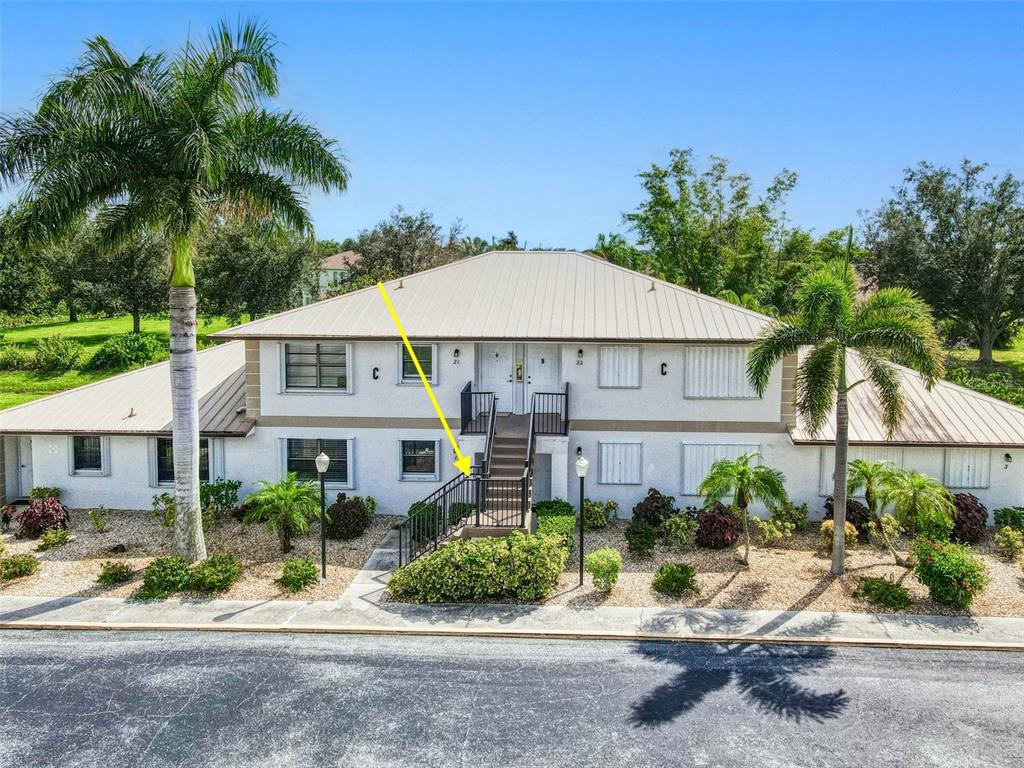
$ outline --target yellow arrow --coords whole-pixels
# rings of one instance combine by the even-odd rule
[[[378,282],[377,286],[382,297],[400,334],[404,344],[411,358],[425,389],[457,457],[453,465],[467,476],[471,474],[471,459],[461,453],[460,449],[419,361],[407,336],[398,315],[382,282]]]

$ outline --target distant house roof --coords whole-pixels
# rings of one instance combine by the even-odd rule
[[[169,363],[163,362],[0,411],[0,433],[171,434],[171,401]],[[254,424],[244,413],[244,344],[234,341],[198,352],[199,427],[203,436],[245,436]]]
[[[493,339],[743,343],[752,341],[771,318],[741,307],[610,263],[591,255],[567,251],[491,251],[385,283],[406,331],[415,339]],[[251,322],[214,334],[221,338],[312,338],[395,339],[399,337],[376,287],[369,287]]]
[[[922,377],[912,370],[899,366],[905,402],[903,422],[890,438],[887,434],[882,418],[882,410],[871,386],[867,383],[854,387],[849,394],[849,440],[851,444],[886,444],[994,447],[1024,447],[1024,409],[946,381],[939,381],[929,391]],[[832,444],[835,440],[835,418],[833,410],[820,433],[813,434],[805,423],[799,422],[790,433],[795,444]],[[850,352],[847,357],[848,381],[854,382],[864,378],[864,372],[856,353]]]
[[[321,263],[321,269],[334,269],[345,270],[350,269],[356,265],[361,260],[361,255],[353,250],[348,250],[326,257]]]

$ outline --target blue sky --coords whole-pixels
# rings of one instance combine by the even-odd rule
[[[297,110],[340,141],[352,165],[352,186],[345,195],[313,198],[318,234],[339,239],[378,222],[396,205],[432,211],[441,224],[461,218],[468,233],[491,237],[513,229],[531,245],[589,248],[598,232],[622,230],[621,215],[641,199],[636,171],[666,159],[670,147],[693,146],[698,155],[723,154],[763,186],[782,166],[796,170],[801,179],[786,208],[792,222],[820,232],[858,220],[858,211],[876,206],[901,177],[902,169],[920,160],[954,164],[965,155],[1000,172],[1024,173],[1024,4],[590,4],[159,3],[28,3],[0,0],[0,109],[6,112],[31,106],[46,80],[74,61],[85,38],[101,32],[127,51],[179,48],[188,33],[201,34],[218,18],[257,15],[280,39],[282,87],[278,105]]]

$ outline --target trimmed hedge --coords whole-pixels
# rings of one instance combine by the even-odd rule
[[[585,569],[592,577],[595,589],[604,592],[611,591],[618,579],[622,561],[621,555],[617,549],[609,547],[596,550],[588,554],[585,559]]]
[[[914,560],[914,571],[920,581],[928,588],[931,598],[938,603],[960,609],[969,608],[975,596],[983,590],[988,581],[983,562],[968,546],[949,542],[937,542],[920,540],[913,543],[911,548]]]
[[[555,585],[563,569],[568,553],[560,536],[513,532],[507,537],[491,537],[458,540],[397,570],[388,584],[389,593],[394,599],[422,603],[463,602],[484,602],[498,600],[530,602],[544,598]]]
[[[555,516],[563,516],[576,517],[576,509],[568,501],[561,499],[553,499],[538,502],[533,505],[533,511],[538,517]]]
[[[330,539],[351,540],[359,537],[368,529],[373,520],[373,513],[364,499],[358,496],[348,497],[343,493],[338,495],[336,501],[327,508],[327,519],[325,531],[326,537]]]
[[[692,565],[680,562],[676,563],[666,562],[661,565],[656,573],[652,583],[653,589],[659,593],[679,598],[689,592],[700,594],[700,589],[696,579],[696,571]]]
[[[576,524],[575,518],[562,515],[551,515],[544,517],[539,517],[537,527],[537,534],[544,535],[558,535],[562,541],[565,548],[571,552],[575,538]]]

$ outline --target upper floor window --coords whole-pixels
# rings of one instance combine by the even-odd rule
[[[434,361],[436,349],[436,345],[430,344],[411,344],[412,348],[428,381],[432,384],[436,383],[434,372]],[[399,383],[419,383],[420,379],[411,355],[404,344],[400,344]]]
[[[330,389],[349,390],[349,346],[343,343],[314,343],[297,342],[284,344],[285,389]]]
[[[603,388],[639,388],[641,384],[641,350],[639,345],[607,345],[600,347],[599,374],[599,386]]]
[[[693,346],[685,349],[684,397],[695,399],[757,399],[757,392],[750,383],[746,372],[748,352],[747,348],[738,346]]]
[[[172,438],[156,438],[155,455],[155,474],[158,485],[174,485],[174,470]],[[199,479],[203,482],[209,482],[211,475],[211,459],[209,447],[209,439],[201,438],[199,442]]]
[[[108,474],[107,460],[108,456],[108,449],[107,438],[96,435],[75,435],[69,439],[69,474],[98,475]]]
[[[405,480],[410,479],[421,479],[434,480],[438,479],[438,442],[431,440],[402,440],[401,444],[401,478]]]
[[[350,486],[349,457],[349,440],[315,439],[287,439],[286,444],[286,471],[297,475],[299,480],[318,481],[319,476],[316,469],[315,460],[321,450],[329,456],[330,462],[325,477],[326,483],[343,486]]]

